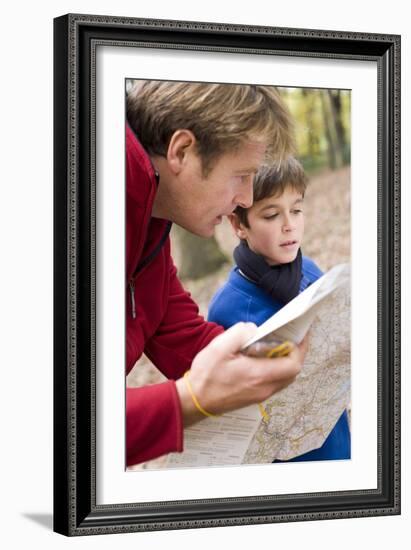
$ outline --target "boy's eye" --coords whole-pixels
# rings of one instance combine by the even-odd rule
[[[276,214],[273,214],[269,216],[265,216],[264,219],[268,220],[276,218],[278,215],[278,213],[274,213]]]
[[[300,209],[294,209],[292,212],[295,214],[302,213],[302,210]]]

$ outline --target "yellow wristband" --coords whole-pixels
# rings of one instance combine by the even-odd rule
[[[269,416],[268,414],[261,403],[258,404],[258,405],[260,413],[264,421],[268,422],[269,418]]]
[[[189,370],[185,372],[184,377],[185,382],[188,390],[195,405],[198,410],[204,415],[208,417],[216,417],[221,415],[216,415],[208,412],[204,409],[202,408],[195,395],[193,391],[189,380],[189,376],[190,370]]]
[[[272,358],[283,357],[289,355],[293,349],[294,346],[292,342],[288,341],[284,341],[284,342],[278,345],[266,353],[266,358]],[[260,413],[264,421],[269,422],[269,416],[267,412],[261,403],[259,403],[259,407]]]

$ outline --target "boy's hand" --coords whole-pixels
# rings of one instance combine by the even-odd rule
[[[219,414],[261,402],[293,382],[301,370],[307,348],[307,338],[299,345],[294,347],[291,353],[285,357],[271,359],[247,357],[239,352],[246,342],[254,335],[257,328],[253,323],[238,323],[216,338],[194,358],[190,373],[190,382],[192,390],[202,408],[206,411],[213,414]],[[185,427],[206,417],[196,407],[183,379],[178,379],[177,388],[180,397]]]

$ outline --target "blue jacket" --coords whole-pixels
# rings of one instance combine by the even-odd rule
[[[236,265],[231,271],[225,284],[219,289],[210,302],[208,320],[218,323],[227,329],[234,324],[241,321],[254,323],[259,326],[283,307],[282,303],[273,299],[263,290],[247,279],[240,272]],[[351,455],[350,433],[347,412],[343,413],[321,448],[308,452],[289,461],[297,461],[349,459]],[[314,262],[307,257],[303,256],[302,261],[302,277],[300,287],[300,293],[321,276],[322,272]]]

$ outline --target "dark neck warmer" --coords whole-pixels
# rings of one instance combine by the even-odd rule
[[[256,284],[275,299],[285,304],[290,301],[299,294],[300,286],[302,275],[302,256],[301,249],[299,249],[295,260],[290,263],[270,266],[261,255],[254,253],[248,246],[247,241],[243,240],[234,250],[234,260],[244,276]]]

